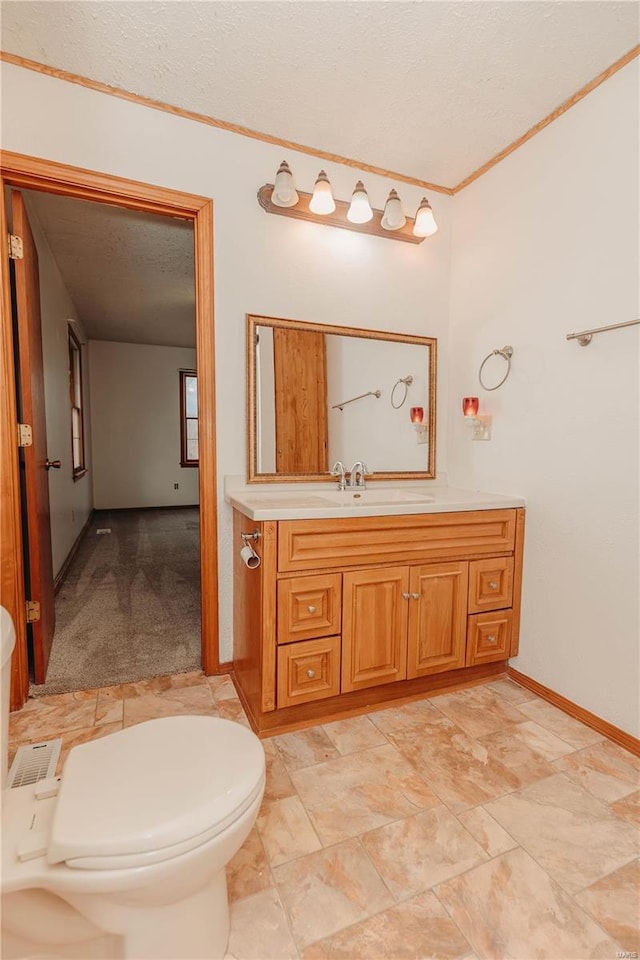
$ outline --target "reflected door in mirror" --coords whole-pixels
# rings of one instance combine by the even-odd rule
[[[273,328],[273,350],[275,393],[275,423],[276,473],[323,473],[327,471],[327,445],[326,360],[325,338],[323,334],[290,329]]]

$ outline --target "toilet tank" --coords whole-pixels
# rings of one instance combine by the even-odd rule
[[[8,766],[8,737],[10,694],[11,658],[15,643],[15,632],[12,620],[5,608],[0,606],[0,676],[1,680],[0,693],[0,706],[1,746],[2,751],[0,759],[1,767],[2,788],[5,788]]]

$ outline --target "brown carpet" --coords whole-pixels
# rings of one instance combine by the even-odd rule
[[[56,597],[56,627],[46,683],[31,687],[31,695],[38,696],[140,680],[151,676],[184,672],[199,668],[201,664],[199,534],[199,513],[198,508],[145,510],[97,511]],[[110,529],[111,533],[99,534],[100,529]]]

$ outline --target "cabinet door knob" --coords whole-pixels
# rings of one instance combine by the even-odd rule
[[[316,606],[314,605],[308,605],[307,609],[310,614],[314,614],[316,611]]]
[[[314,678],[316,674],[315,675],[315,670],[311,669],[309,669],[305,672],[307,672],[307,677],[312,678]]]
[[[490,581],[489,584],[490,589],[495,590],[498,588],[498,583],[495,581]]]
[[[412,591],[411,596],[413,600],[419,600],[420,594],[416,592],[413,592]]]
[[[409,601],[410,595],[408,592],[403,592],[402,594],[402,598]]]
[[[496,644],[498,638],[494,635],[490,635],[487,637],[487,641],[491,644]]]

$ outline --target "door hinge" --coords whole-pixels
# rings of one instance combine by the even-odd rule
[[[28,600],[26,603],[26,615],[27,623],[32,623],[40,620],[41,615],[40,610],[40,602],[35,600]]]
[[[27,447],[32,446],[33,442],[32,425],[19,423],[17,426],[18,430],[18,447]]]
[[[8,244],[9,258],[13,260],[23,259],[23,243],[22,238],[16,235],[10,234],[8,236]]]

